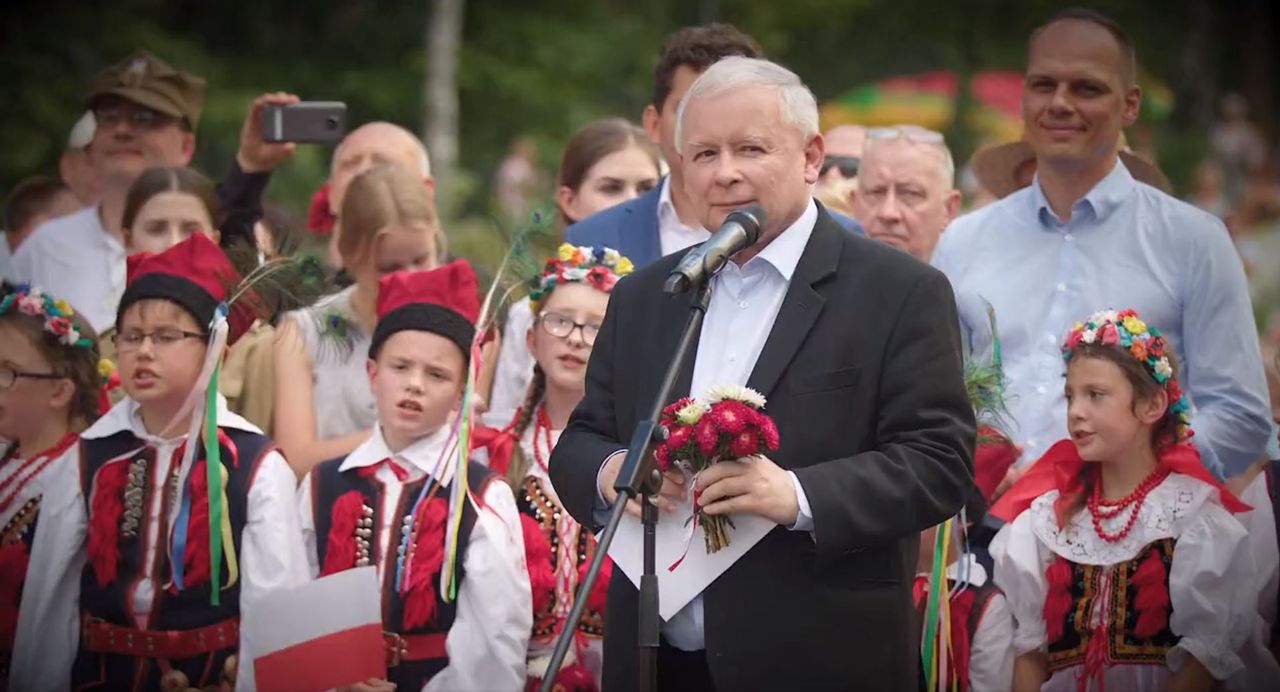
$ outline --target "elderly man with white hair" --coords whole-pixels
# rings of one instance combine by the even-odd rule
[[[961,194],[954,186],[955,168],[953,159],[942,134],[916,126],[901,125],[870,130],[862,158],[854,204],[855,215],[871,237],[903,250],[928,263],[942,233],[959,211]]]
[[[669,523],[695,499],[707,514],[734,516],[766,528],[757,543],[731,533],[731,549],[709,555],[698,574],[674,573],[697,595],[661,625],[657,683],[662,690],[764,689],[914,689],[920,664],[911,594],[918,532],[958,512],[970,485],[974,417],[965,395],[956,311],[949,283],[938,271],[880,243],[848,234],[811,195],[825,157],[815,98],[794,73],[766,60],[732,57],[714,64],[693,84],[679,105],[676,135],[683,181],[704,228],[718,228],[735,208],[758,203],[767,215],[758,243],[738,253],[711,282],[712,296],[693,359],[678,378],[671,398],[705,395],[713,386],[744,385],[761,392],[780,431],[781,447],[766,457],[721,461],[698,475],[694,488],[684,476],[668,471],[657,501]],[[585,396],[555,448],[549,468],[556,492],[577,521],[598,526],[617,496],[613,487],[638,417],[651,405],[690,308],[690,297],[667,298],[661,285],[684,254],[679,252],[640,269],[615,287],[590,360]],[[617,572],[608,595],[603,687],[620,691],[637,686],[637,591],[631,580]],[[689,551],[705,550],[695,537]]]

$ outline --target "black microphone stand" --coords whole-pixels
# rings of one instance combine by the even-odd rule
[[[655,567],[656,555],[655,539],[658,510],[655,502],[663,479],[650,453],[652,445],[666,440],[667,430],[657,424],[678,376],[692,351],[711,298],[710,274],[705,274],[697,284],[687,320],[675,353],[662,381],[648,418],[638,422],[614,487],[618,493],[605,528],[599,539],[592,563],[578,589],[573,606],[563,629],[559,635],[549,664],[542,680],[540,692],[551,692],[592,589],[629,501],[642,495],[643,567],[639,591],[638,639],[640,671],[639,690],[657,690],[657,657],[660,636],[659,591]]]

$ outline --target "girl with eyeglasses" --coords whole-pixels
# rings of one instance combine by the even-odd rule
[[[594,537],[575,522],[563,508],[549,479],[548,462],[555,444],[585,393],[586,367],[615,282],[632,271],[631,262],[612,249],[562,245],[542,274],[533,280],[529,299],[535,318],[525,337],[535,362],[532,381],[520,408],[504,430],[479,430],[475,439],[488,449],[490,468],[512,485],[521,514],[528,571],[532,588],[533,630],[529,645],[528,671],[531,684],[544,675],[555,642],[572,605],[576,587],[593,556],[596,544]],[[578,644],[557,678],[557,685],[576,690],[599,688],[602,665],[603,618],[608,572],[597,581],[579,628]]]
[[[79,470],[75,450],[80,432],[100,415],[100,365],[96,336],[89,324],[66,303],[35,288],[6,286],[0,298],[0,420],[0,437],[8,441],[0,458],[0,601],[0,668],[10,689],[67,689],[70,685],[69,675],[74,649],[45,646],[51,638],[60,642],[55,624],[76,619],[75,600],[67,587],[79,579],[83,556],[74,523],[64,519],[76,496]]]

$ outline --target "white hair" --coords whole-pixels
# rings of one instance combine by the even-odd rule
[[[420,172],[424,179],[430,177],[431,173],[430,161],[427,149],[421,140],[409,130],[393,123],[381,121],[375,121],[361,126],[350,132],[335,147],[331,159],[330,174],[331,178],[337,166],[339,156],[343,146],[350,137],[367,128],[372,129],[387,129],[401,133],[416,145],[416,152],[418,156]]]
[[[938,163],[938,171],[945,189],[953,189],[955,185],[955,166],[954,159],[942,134],[916,125],[901,124],[882,128],[874,128],[869,131],[862,158],[863,165],[869,159],[873,150],[883,145],[898,142],[904,142],[921,147],[936,154],[935,159]]]
[[[683,151],[683,123],[688,104],[699,98],[715,96],[731,90],[749,87],[768,87],[776,89],[779,96],[781,113],[783,121],[792,125],[807,139],[819,133],[819,112],[815,97],[795,73],[782,66],[767,60],[737,56],[731,56],[722,59],[711,66],[696,80],[680,101],[676,115],[675,135],[677,151]]]

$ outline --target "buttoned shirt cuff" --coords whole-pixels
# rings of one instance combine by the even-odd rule
[[[798,511],[796,520],[792,525],[787,527],[789,530],[798,531],[808,531],[812,532],[814,528],[814,522],[811,508],[804,490],[796,474],[791,471],[786,471],[791,480],[795,491],[798,507]]]
[[[603,527],[608,522],[611,506],[604,497],[600,489],[600,475],[609,460],[618,455],[625,455],[627,449],[622,449],[610,455],[603,460],[597,473],[597,477],[595,486],[597,491],[595,501],[593,507],[593,521],[597,527]]]

